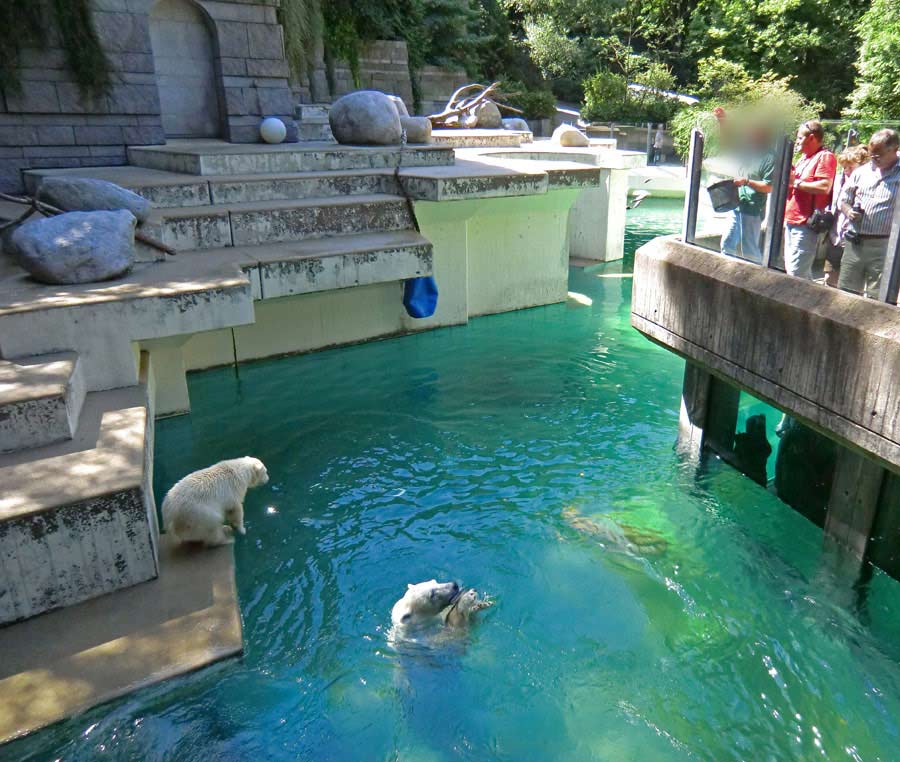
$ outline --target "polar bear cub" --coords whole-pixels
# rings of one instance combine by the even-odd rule
[[[391,614],[393,625],[411,626],[424,623],[435,618],[457,598],[460,592],[459,585],[455,582],[439,583],[434,579],[420,583],[409,584],[406,592],[403,597],[394,604]]]
[[[209,546],[217,546],[233,542],[233,528],[242,534],[246,534],[243,522],[243,502],[248,488],[268,483],[267,469],[259,459],[247,457],[221,461],[207,468],[190,473],[175,484],[168,492],[163,502],[162,513],[166,530],[179,542],[201,542]]]

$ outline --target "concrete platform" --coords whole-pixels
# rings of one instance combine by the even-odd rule
[[[529,143],[534,139],[531,131],[517,131],[501,129],[437,129],[432,131],[432,144],[439,146],[449,146],[454,148],[475,147],[517,147],[524,143]]]
[[[0,743],[19,737],[114,698],[242,652],[243,644],[231,546],[208,550],[174,548],[163,535],[160,544],[160,576],[152,581],[0,629]]]
[[[452,164],[454,160],[453,148],[435,145],[411,146],[357,146],[339,145],[332,142],[309,142],[273,145],[257,144],[233,144],[222,141],[190,140],[176,140],[161,146],[142,146],[128,148],[128,160],[134,166],[197,175],[215,175],[394,168],[401,162],[404,166],[431,166]]]

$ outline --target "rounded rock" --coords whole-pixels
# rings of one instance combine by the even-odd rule
[[[51,284],[76,284],[108,280],[125,274],[131,267],[135,258],[134,235],[137,220],[129,210],[70,212],[53,217],[34,219],[16,228],[9,237],[7,248],[19,265],[38,281]]]
[[[78,211],[104,211],[127,210],[140,222],[145,222],[151,210],[151,204],[147,199],[114,183],[97,179],[60,176],[50,176],[43,179],[37,191],[38,199],[67,212]]]
[[[477,118],[477,128],[493,129],[500,128],[502,123],[500,110],[493,101],[486,100],[476,106],[472,111]]]
[[[517,117],[502,118],[502,127],[507,130],[514,131],[520,131],[531,132],[530,127],[525,119]]]
[[[572,125],[562,124],[554,130],[551,141],[559,145],[565,147],[585,147],[589,146],[589,140],[586,135]]]
[[[407,139],[407,143],[412,144],[427,144],[431,142],[432,124],[430,120],[426,117],[410,117],[400,117],[401,128],[406,131]]]
[[[279,144],[283,142],[287,134],[287,129],[283,121],[275,117],[269,117],[261,121],[259,129],[260,135],[263,141],[269,144]]]
[[[334,137],[338,143],[356,145],[398,145],[401,141],[401,133],[400,118],[397,107],[390,97],[379,91],[364,90],[351,93],[340,98],[333,104],[329,112],[329,121]]]

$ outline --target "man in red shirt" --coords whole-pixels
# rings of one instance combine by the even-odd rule
[[[792,169],[785,213],[784,250],[785,267],[788,274],[808,279],[812,278],[812,268],[820,235],[806,226],[807,221],[815,209],[823,209],[828,206],[837,164],[835,155],[823,145],[824,129],[820,122],[811,120],[806,122],[798,129],[795,147],[802,156]]]

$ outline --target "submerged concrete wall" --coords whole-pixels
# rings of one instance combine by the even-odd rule
[[[859,450],[896,471],[900,471],[900,319],[897,307],[848,294],[681,243],[673,238],[658,238],[641,248],[635,258],[632,323],[643,334],[705,369],[788,412],[845,445]]]

